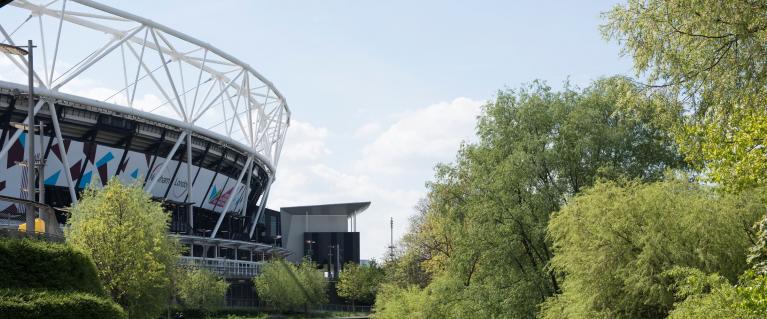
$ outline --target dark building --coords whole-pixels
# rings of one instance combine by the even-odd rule
[[[344,264],[351,262],[359,264],[360,258],[360,247],[359,232],[304,232],[304,257],[316,262],[324,270],[333,277],[336,277]]]
[[[357,203],[350,203],[287,207],[281,208],[283,237],[285,246],[283,246],[293,253],[286,258],[294,262],[299,262],[304,258],[310,258],[317,263],[320,268],[325,269],[328,277],[337,278],[345,263],[350,262],[359,263],[360,255],[360,238],[356,228],[356,216],[370,206],[370,202],[359,202]]]

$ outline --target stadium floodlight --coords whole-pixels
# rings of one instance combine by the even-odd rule
[[[5,44],[0,44],[0,52],[19,56],[26,56],[29,52],[22,47]]]

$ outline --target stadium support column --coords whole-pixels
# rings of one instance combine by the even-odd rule
[[[189,202],[192,198],[192,182],[193,184],[192,175],[192,136],[191,132],[188,132],[186,138],[187,139],[186,144],[187,173],[187,196]],[[188,218],[190,230],[190,233],[193,233],[194,226],[193,205],[188,203]]]
[[[63,166],[63,171],[65,175],[71,199],[72,203],[77,203],[77,198],[73,180],[71,175],[69,163],[67,158],[67,154],[61,132],[60,125],[54,103],[52,102],[48,102],[50,112],[59,151],[61,155]]]
[[[187,132],[183,130],[177,138],[176,142],[163,163],[161,167],[155,174],[150,183],[145,187],[145,191],[151,193],[151,190],[162,175],[166,169],[173,156],[176,152],[181,142],[187,134]],[[151,171],[152,167],[149,168]]]
[[[249,199],[251,190],[251,180],[253,169],[253,163],[251,163],[251,166],[247,168],[246,188],[244,196],[245,196],[244,206],[242,211],[241,212],[242,216],[247,216],[247,212]]]
[[[271,186],[274,178],[270,176],[266,187],[263,193],[259,204],[258,211],[251,225],[251,228],[249,234],[249,238],[253,239],[253,235],[258,221],[265,207],[266,201],[268,197]]]
[[[249,167],[253,160],[253,155],[250,155],[247,160],[241,172],[235,185],[232,190],[231,194],[228,199],[220,214],[217,222],[212,233],[211,234],[210,238],[215,238],[215,237],[226,214],[237,193],[238,193],[244,176],[247,171],[247,167]]]
[[[0,153],[0,160],[6,158],[10,149],[13,145],[19,138],[23,130],[19,129],[15,131],[15,132],[4,145]],[[44,100],[40,99],[34,108],[35,113],[39,112],[40,109],[45,102]],[[26,125],[29,123],[29,116],[24,120],[23,124]]]

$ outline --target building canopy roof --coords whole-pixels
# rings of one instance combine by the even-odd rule
[[[358,214],[364,211],[370,206],[371,202],[342,203],[305,206],[283,207],[282,206],[281,211],[292,215],[306,215],[304,214],[319,216],[332,216],[336,215],[341,216],[348,216],[354,214]]]

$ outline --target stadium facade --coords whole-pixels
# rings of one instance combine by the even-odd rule
[[[209,44],[147,19],[88,0],[31,1],[15,0],[0,8],[0,44],[19,45],[31,39],[35,42],[34,92],[33,96],[34,124],[40,127],[34,135],[36,180],[27,181],[28,157],[25,149],[31,139],[25,128],[30,96],[26,84],[27,66],[25,58],[0,52],[0,223],[5,227],[15,227],[24,221],[26,206],[6,199],[26,199],[31,183],[42,186],[35,199],[53,208],[56,216],[42,216],[49,226],[65,223],[65,209],[76,202],[83,188],[102,186],[115,177],[126,183],[138,183],[172,212],[171,233],[189,248],[181,262],[211,269],[233,281],[230,300],[252,300],[252,291],[247,280],[257,274],[263,261],[278,255],[298,260],[313,251],[301,243],[314,242],[312,232],[357,233],[346,240],[347,261],[359,261],[359,235],[356,231],[356,215],[369,205],[341,204],[335,213],[316,213],[327,222],[293,227],[298,235],[288,235],[288,228],[298,223],[296,207],[279,212],[265,208],[291,116],[286,100],[273,84],[247,64]],[[323,245],[340,248],[340,244],[322,239]],[[308,211],[315,211],[304,205],[301,213],[308,220]],[[284,236],[294,249],[282,248]],[[336,213],[346,219],[327,217]]]
[[[189,237],[251,241],[264,208],[289,123],[290,111],[284,98],[274,85],[246,64],[208,44],[154,22],[92,1],[74,0],[51,3],[19,0],[6,5],[0,12],[0,40],[13,46],[32,38],[35,44],[34,97],[35,124],[43,124],[43,131],[35,136],[36,160],[45,162],[37,175],[44,183],[44,202],[56,208],[64,208],[77,201],[80,190],[90,186],[98,187],[114,176],[127,183],[142,181],[145,190],[166,203],[173,212],[173,231]],[[24,129],[29,95],[24,83],[27,66],[24,58],[4,53],[4,61],[9,70],[3,70],[3,77],[13,80],[0,82],[0,144],[0,195],[25,199],[27,184],[24,146],[30,139]],[[9,203],[2,211],[8,216],[22,212],[25,207]],[[253,246],[250,251],[271,251],[271,247]]]

